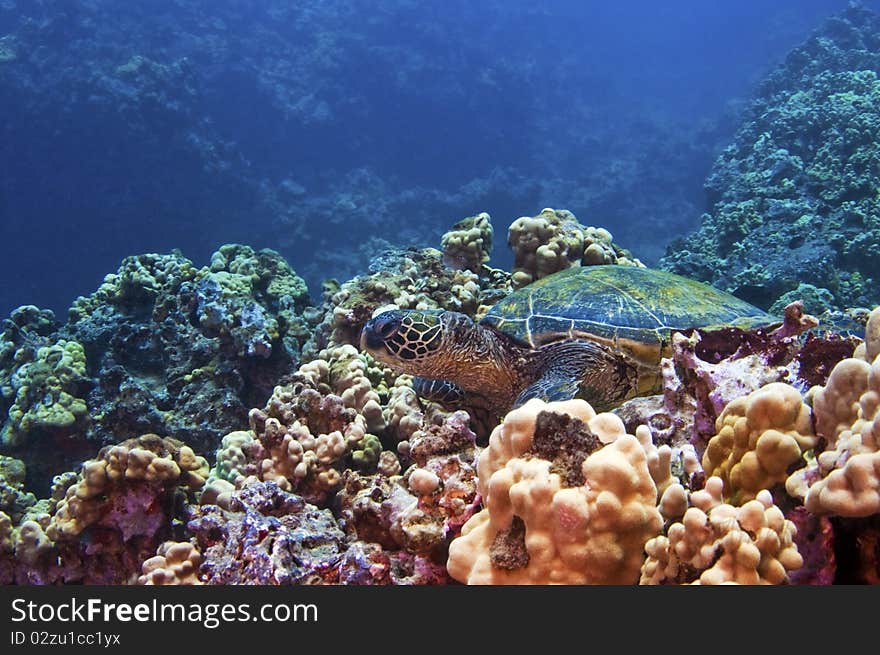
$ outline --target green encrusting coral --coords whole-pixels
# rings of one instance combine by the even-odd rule
[[[364,437],[356,449],[352,451],[352,461],[356,468],[363,471],[375,471],[377,465],[383,449],[382,444],[379,438],[373,435],[368,433]]]
[[[272,343],[280,338],[294,342],[288,345],[298,352],[298,341],[307,339],[308,331],[301,314],[309,299],[307,286],[278,252],[268,249],[256,251],[251,247],[238,244],[226,244],[213,254],[209,267],[199,271],[195,281],[199,296],[198,319],[202,328],[232,341],[241,355],[270,356]]]
[[[125,257],[116,273],[108,274],[98,289],[89,296],[81,296],[74,301],[69,311],[69,317],[72,324],[107,311],[107,306],[113,307],[124,313],[129,312],[141,312],[150,307],[153,301],[176,292],[182,283],[195,279],[198,270],[191,261],[178,254],[169,255],[150,253]],[[156,313],[162,313],[161,306]]]
[[[0,512],[5,514],[17,523],[29,508],[37,502],[34,494],[25,490],[26,468],[23,461],[10,457],[0,455]],[[0,534],[0,541],[2,541],[2,534]]]
[[[8,412],[8,419],[0,435],[4,444],[14,447],[22,445],[32,432],[57,428],[71,428],[76,422],[87,419],[88,409],[81,390],[86,380],[86,357],[82,345],[77,342],[60,339],[56,343],[39,348],[33,361],[25,362],[12,374],[11,381],[15,394],[13,403]]]

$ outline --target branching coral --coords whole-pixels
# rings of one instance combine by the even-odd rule
[[[219,477],[240,486],[248,476],[274,481],[284,490],[299,493],[311,502],[323,505],[341,484],[341,474],[347,464],[354,463],[363,470],[376,470],[381,461],[384,467],[393,468],[394,453],[383,450],[377,434],[385,430],[386,424],[380,394],[374,389],[373,381],[387,394],[382,369],[370,369],[365,358],[350,345],[321,352],[328,359],[317,359],[302,366],[290,386],[278,386],[264,409],[255,409],[250,412],[250,431],[235,431],[225,437],[218,453],[216,471]]]
[[[672,523],[664,535],[653,537],[645,546],[647,557],[641,572],[640,584],[722,584],[726,583],[749,584],[780,584],[788,581],[788,572],[801,568],[802,559],[793,540],[797,529],[773,503],[770,493],[764,489],[740,507],[723,503],[722,498],[723,481],[717,477],[709,477],[704,490],[690,493],[690,506],[679,521]]]
[[[626,434],[618,417],[608,414],[597,415],[583,400],[549,404],[535,399],[509,414],[491,436],[488,449],[481,454],[478,465],[479,487],[485,507],[464,525],[461,535],[450,544],[448,570],[455,579],[473,584],[568,583],[630,584],[637,581],[645,542],[660,531],[662,519],[656,508],[657,489],[649,471],[646,453],[638,439]]]

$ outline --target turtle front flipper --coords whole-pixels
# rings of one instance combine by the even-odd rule
[[[468,395],[461,387],[449,381],[419,377],[413,378],[413,388],[419,397],[429,401],[438,403],[446,407],[459,406],[464,402]]]
[[[580,380],[573,378],[565,371],[551,370],[542,377],[524,389],[516,400],[515,407],[519,407],[529,400],[536,398],[549,402],[569,400],[576,397],[580,390]]]
[[[600,412],[609,409],[619,402],[635,395],[638,388],[638,367],[619,353],[610,350],[590,341],[568,340],[546,345],[536,352],[535,364],[540,375],[517,396],[516,407],[533,398],[538,398],[548,401],[558,401],[576,398],[584,399]]]

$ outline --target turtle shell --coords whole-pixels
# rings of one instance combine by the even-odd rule
[[[602,265],[567,269],[541,279],[511,294],[496,304],[481,321],[526,347],[537,348],[561,339],[578,338],[589,339],[624,352],[645,363],[658,361],[674,330],[731,326],[746,329],[779,323],[779,319],[732,295],[702,283],[665,271],[631,266]]]

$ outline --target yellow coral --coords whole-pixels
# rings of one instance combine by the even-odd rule
[[[570,211],[545,208],[536,216],[519,218],[510,225],[508,233],[508,244],[514,253],[514,264],[511,280],[512,288],[520,288],[536,280],[565,269],[582,265],[614,264],[638,266],[644,266],[638,259],[634,258],[626,251],[612,244],[612,234],[603,228],[587,227],[580,224]]]
[[[793,473],[786,481],[786,489],[790,495],[803,498],[806,509],[815,514],[830,514],[849,517],[862,517],[880,513],[880,306],[871,312],[866,327],[866,337],[852,357],[840,361],[832,370],[824,387],[814,387],[807,393],[812,405],[817,435],[825,440],[824,448],[809,462],[808,466]],[[873,355],[873,360],[864,359]]]
[[[399,377],[390,391],[388,402],[384,412],[384,416],[390,432],[398,442],[408,442],[422,426],[424,416],[419,399],[411,385],[412,377],[404,375]]]
[[[108,496],[111,489],[125,484],[143,482],[161,488],[172,486],[185,488],[194,491],[202,487],[208,475],[209,465],[203,457],[196,456],[190,448],[172,439],[164,439],[152,433],[123,443],[102,449],[97,459],[84,462],[76,483],[68,487],[48,525],[46,533],[53,542],[79,535],[85,528],[99,520],[108,508]]]
[[[12,520],[9,515],[2,511],[0,511],[0,554],[10,553],[14,550],[13,527]]]
[[[362,355],[353,345],[345,344],[321,351],[319,358],[302,365],[299,370],[299,375],[303,376],[321,393],[339,395],[346,407],[352,408],[364,416],[368,431],[375,433],[381,432],[386,427],[379,393],[374,387],[374,379],[383,374],[385,370],[374,368],[370,369],[367,355]],[[378,381],[385,391],[383,378]]]
[[[301,383],[290,387],[278,386],[270,399],[265,411],[255,409],[250,412],[251,430],[231,433],[224,438],[218,453],[216,475],[239,486],[250,476],[274,481],[285,491],[296,490],[302,494],[307,486],[319,495],[328,493],[340,484],[343,458],[364,441],[368,433],[365,415],[350,408],[346,408],[341,397],[334,394],[322,395],[311,387],[303,388]]]
[[[511,281],[514,288],[519,288],[550,274],[570,267],[579,265],[584,251],[584,242],[582,230],[574,215],[565,210],[556,210],[547,207],[539,215],[532,217],[520,217],[510,225],[508,232],[508,244],[512,250],[515,258]]]
[[[313,476],[321,488],[328,490],[338,486],[340,479],[340,471],[331,466],[343,457],[349,445],[360,442],[366,433],[362,415],[356,415],[354,421],[346,427],[346,434],[337,430],[324,434],[313,435],[307,427],[297,420],[285,428],[276,418],[269,418],[266,422],[265,455],[260,466],[260,478],[264,480],[274,480],[283,490],[290,491],[297,480]]]
[[[625,433],[619,420],[596,413],[586,402],[578,400],[554,403],[532,400],[507,415],[503,423],[492,432],[488,448],[481,453],[478,466],[479,487],[485,508],[463,525],[462,534],[450,544],[448,570],[455,579],[472,584],[631,584],[637,581],[646,540],[660,530],[661,517],[655,506],[657,490],[649,471],[646,453],[638,439]],[[572,485],[559,463],[545,459],[533,449],[539,413],[546,412],[565,415],[575,445],[583,437],[594,439],[595,451],[576,463],[583,482]]]
[[[197,548],[188,542],[164,542],[157,551],[157,555],[145,561],[142,566],[142,574],[138,579],[138,583],[142,585],[200,585],[204,584],[198,577],[202,557]]]
[[[868,377],[871,367],[868,362],[857,358],[847,358],[835,365],[824,386],[811,389],[809,396],[812,402],[817,434],[835,444],[843,432],[850,430],[859,417],[861,396],[868,390]]]
[[[728,404],[716,421],[717,434],[711,438],[704,453],[702,463],[707,475],[718,476],[723,482],[732,502],[738,504],[754,499],[758,492],[786,480],[788,468],[801,459],[803,452],[815,446],[816,440],[812,430],[810,412],[797,389],[782,383],[771,383],[743,397],[737,398]]]
[[[475,216],[466,218],[454,225],[452,229],[444,234],[441,239],[444,263],[454,268],[465,269],[475,272],[479,272],[482,265],[489,261],[492,249],[493,231],[489,214],[484,212]]]
[[[221,441],[221,445],[216,454],[215,474],[221,479],[236,485],[247,475],[249,462],[248,452],[254,450],[255,437],[252,431],[245,431],[235,431],[224,436]]]
[[[16,558],[27,564],[33,565],[45,554],[52,550],[53,545],[40,523],[35,520],[24,520],[16,530],[15,541],[15,550]]]
[[[671,524],[666,534],[653,537],[645,546],[647,557],[642,568],[640,584],[688,583],[703,584],[780,584],[787,581],[788,572],[800,568],[804,562],[793,540],[796,533],[795,525],[785,518],[768,491],[762,490],[739,508],[722,502],[723,481],[718,477],[709,477],[703,490],[691,493],[690,505],[679,522]]]

